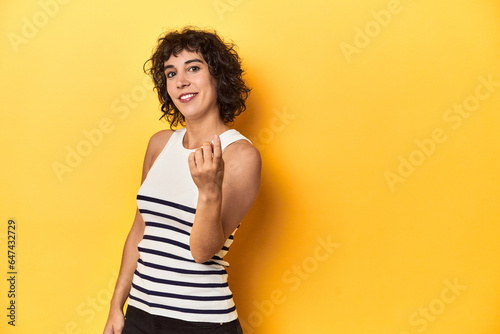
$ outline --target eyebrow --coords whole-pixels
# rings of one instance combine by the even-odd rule
[[[184,64],[186,65],[194,62],[203,63],[201,64],[205,63],[201,60],[199,59],[190,59],[192,60],[187,60]],[[175,67],[173,66],[175,65],[168,65],[163,69],[165,70],[171,68]]]

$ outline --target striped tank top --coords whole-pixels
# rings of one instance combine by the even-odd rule
[[[143,239],[138,246],[140,256],[136,268],[129,297],[128,304],[152,314],[188,321],[222,323],[237,319],[237,314],[231,291],[228,286],[226,269],[229,265],[223,258],[232,242],[235,230],[227,240],[221,250],[205,263],[196,263],[191,255],[189,243],[190,234],[196,211],[198,191],[189,171],[188,155],[195,150],[186,149],[183,145],[183,139],[187,129],[183,128],[175,131],[153,164],[138,192],[137,199],[138,207],[146,225]],[[220,135],[222,150],[234,142],[242,139],[249,140],[235,130],[230,129]]]

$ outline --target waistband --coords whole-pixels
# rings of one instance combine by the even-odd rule
[[[128,305],[125,317],[125,326],[127,326],[127,322],[129,322],[135,326],[143,328],[147,331],[158,332],[168,329],[170,334],[187,334],[191,333],[195,334],[243,334],[240,323],[238,319],[225,323],[193,322],[167,317],[154,315],[130,305]]]

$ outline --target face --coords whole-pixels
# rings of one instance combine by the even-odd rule
[[[211,75],[209,71],[208,65],[200,54],[184,50],[176,56],[172,55],[164,64],[167,86],[167,91],[176,106],[184,116],[186,120],[199,118],[208,115],[219,115],[217,103],[216,81]]]

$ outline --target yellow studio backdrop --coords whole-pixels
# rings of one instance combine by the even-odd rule
[[[163,30],[191,25],[212,29],[237,44],[247,72],[246,79],[253,89],[246,112],[233,125],[259,147],[264,162],[260,195],[236,236],[229,258],[230,283],[245,333],[415,334],[419,333],[490,334],[500,333],[500,208],[499,204],[500,132],[500,2],[491,0],[451,0],[275,1],[223,0],[191,1],[3,0],[0,6],[1,204],[1,333],[81,334],[102,332],[119,267],[122,248],[133,219],[144,153],[151,134],[169,126],[159,119],[158,102],[142,67]]]

